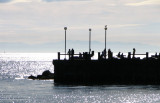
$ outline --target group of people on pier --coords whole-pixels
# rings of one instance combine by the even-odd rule
[[[70,48],[67,54],[62,54],[58,53],[58,59],[60,59],[60,55],[69,55],[69,60],[77,60],[75,59],[79,60],[77,59],[91,60],[91,57],[95,56],[94,55],[94,51],[90,52],[85,52],[77,54],[75,54],[75,52],[73,48],[71,50]],[[131,53],[132,52],[128,52],[128,56],[126,58],[126,54],[125,56],[124,54],[120,52],[116,55],[118,59],[125,59],[123,58],[132,59],[130,58],[134,59],[138,59],[136,57],[136,55],[146,55],[146,59],[150,58],[149,57],[149,53],[147,51],[146,54],[136,54],[136,50],[137,49],[133,48],[133,52]],[[111,49],[107,49],[109,50],[107,52],[105,48],[102,52],[103,53],[98,52],[98,60],[107,59],[112,59],[116,57],[113,57],[113,51],[112,53]],[[151,56],[151,58],[158,59],[160,59],[160,53],[159,56],[156,52],[156,54]]]

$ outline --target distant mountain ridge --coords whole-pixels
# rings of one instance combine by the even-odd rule
[[[49,52],[47,53],[56,52],[64,52],[64,41],[59,41],[61,42],[52,42],[40,44],[34,44],[16,43],[9,43],[1,42],[0,45],[0,52],[5,52],[3,51],[10,52],[38,52],[43,53]],[[132,49],[135,48],[136,48],[137,52],[143,53],[148,52],[152,52],[152,53],[160,51],[160,47],[159,46],[155,46],[144,44],[138,43],[134,43],[116,42],[107,42],[107,49],[109,49],[109,48],[114,52],[132,52]],[[70,49],[74,48],[75,52],[84,52],[84,51],[88,52],[89,44],[88,46],[89,42],[87,41],[76,41],[68,40],[67,43],[67,52],[69,48]],[[96,52],[102,52],[100,51],[104,50],[104,42],[94,41],[92,41],[91,44],[91,49],[95,51]]]

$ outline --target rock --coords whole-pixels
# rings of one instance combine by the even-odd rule
[[[34,81],[37,77],[31,75],[31,76],[28,77],[28,79],[33,79]]]
[[[51,75],[51,72],[48,70],[44,71],[42,74],[43,76],[47,76]]]
[[[41,80],[54,79],[54,73],[52,73],[48,70],[45,71],[41,74],[43,75],[37,75],[37,77],[33,76],[32,75],[27,78],[29,79],[33,79],[33,80],[37,79]]]
[[[41,75],[37,75],[37,79],[42,79],[44,77]]]

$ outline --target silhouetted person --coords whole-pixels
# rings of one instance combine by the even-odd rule
[[[110,49],[108,49],[108,58],[112,58],[112,53]]]
[[[74,48],[73,50],[73,56],[74,54]]]
[[[72,59],[74,55],[74,49],[72,47],[71,54]]]
[[[79,52],[79,57],[82,58],[82,54],[80,53]]]
[[[117,56],[119,59],[120,57],[120,53],[122,52],[119,52]]]
[[[106,55],[106,50],[105,48],[102,52],[101,57],[103,58],[104,57],[105,59]]]
[[[72,47],[71,53],[72,51],[72,55],[74,55],[74,49]]]
[[[70,59],[70,55],[71,53],[70,48],[68,52],[69,56],[69,60]]]
[[[157,52],[156,51],[155,58],[158,58]]]
[[[159,52],[158,59],[160,59],[160,54]]]
[[[121,59],[125,58],[124,57],[123,52],[120,56]]]
[[[135,58],[135,52],[136,52],[135,48],[133,48],[133,58]]]
[[[128,59],[131,59],[131,53],[129,51],[128,55]]]
[[[105,48],[102,52],[102,55],[101,56],[105,58],[106,58],[106,50]]]
[[[92,58],[94,55],[94,51],[92,51],[91,56]]]

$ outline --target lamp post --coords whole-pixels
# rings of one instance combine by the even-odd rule
[[[107,29],[107,25],[106,24],[104,30],[105,28],[105,60],[106,58],[106,37],[107,31],[106,33]]]
[[[89,54],[91,50],[91,28],[89,28]]]
[[[65,33],[65,60],[66,58],[66,33],[67,27],[64,27]]]

